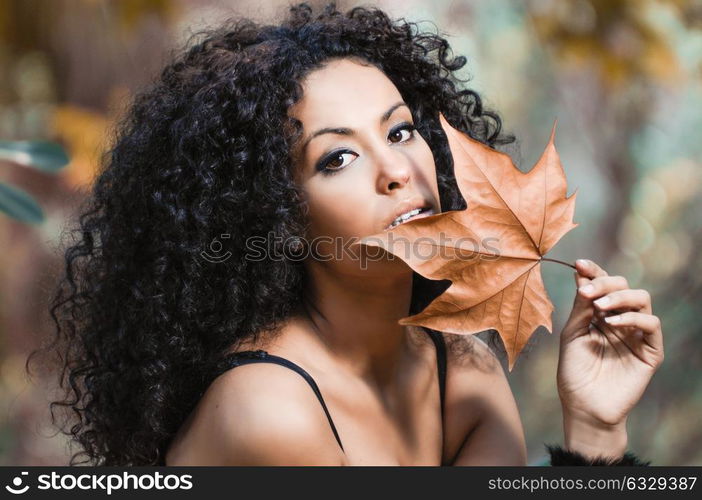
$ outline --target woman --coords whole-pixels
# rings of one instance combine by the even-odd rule
[[[97,465],[526,465],[526,446],[517,407],[495,350],[476,336],[459,336],[399,325],[396,320],[423,309],[446,285],[421,278],[398,259],[360,260],[337,244],[384,230],[413,209],[422,209],[417,217],[466,207],[453,178],[451,153],[437,116],[441,113],[457,128],[493,147],[514,139],[502,136],[499,116],[483,109],[478,93],[457,87],[454,72],[465,64],[465,57],[448,58],[449,44],[436,34],[420,33],[412,22],[392,21],[379,9],[355,8],[341,14],[332,2],[317,14],[305,3],[290,7],[290,17],[277,26],[260,26],[246,19],[223,25],[167,66],[155,84],[139,94],[124,121],[80,223],[81,240],[66,252],[67,272],[52,309],[62,347],[67,398],[54,404],[70,409],[79,419],[68,431],[83,449],[78,453]],[[550,447],[554,463],[641,463],[626,450],[626,419],[663,357],[661,328],[645,290],[630,290],[623,276],[610,276],[595,263],[577,263],[576,281],[580,288],[561,338],[558,386],[564,412],[565,447]],[[615,309],[623,313],[617,326],[606,324],[600,316]]]

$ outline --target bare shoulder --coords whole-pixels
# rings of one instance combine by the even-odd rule
[[[286,367],[270,363],[250,363],[229,370],[213,381],[184,426],[183,433],[169,451],[166,465],[250,465],[254,466],[277,465],[341,465],[342,455],[322,407],[309,384],[297,373]]]
[[[465,335],[446,333],[442,333],[445,342],[447,347],[447,353],[448,361],[457,373],[470,373],[473,377],[476,373],[481,373],[485,376],[494,376],[504,372],[497,356],[493,349],[484,341],[476,335]]]
[[[526,447],[523,429],[517,405],[504,369],[492,348],[476,335],[463,335],[443,333],[447,348],[447,431],[454,465],[526,465]]]

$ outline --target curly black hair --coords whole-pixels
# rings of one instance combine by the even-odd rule
[[[492,147],[513,142],[515,137],[502,134],[500,116],[484,108],[477,91],[464,88],[454,72],[467,64],[464,56],[452,57],[449,43],[437,33],[421,32],[416,23],[391,19],[379,8],[358,6],[343,13],[331,2],[316,9],[305,2],[289,6],[287,17],[277,25],[263,25],[244,18],[232,18],[194,33],[181,50],[175,51],[158,77],[134,96],[123,116],[114,125],[112,146],[103,156],[93,190],[80,209],[74,240],[65,250],[65,269],[49,308],[56,330],[49,345],[32,353],[26,363],[41,350],[58,354],[59,384],[66,394],[50,405],[53,424],[55,408],[64,409],[67,419],[61,430],[82,448],[71,456],[70,465],[164,465],[165,452],[172,438],[212,381],[215,366],[227,349],[262,335],[271,335],[298,308],[305,277],[300,261],[288,259],[254,261],[244,258],[246,238],[274,234],[280,242],[306,234],[305,202],[292,174],[293,152],[301,133],[301,123],[287,116],[287,110],[302,97],[301,79],[330,59],[348,57],[377,66],[393,82],[412,111],[416,127],[434,154],[441,205],[444,211],[466,208],[455,181],[451,154],[437,115],[441,112],[453,126]],[[428,280],[414,273],[411,314],[419,312],[451,282]],[[228,233],[226,259],[216,262],[202,257],[213,241]],[[489,339],[504,357],[504,349],[494,335]]]

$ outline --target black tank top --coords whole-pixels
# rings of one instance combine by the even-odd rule
[[[288,359],[267,353],[265,350],[257,350],[253,351],[244,351],[228,354],[223,359],[217,370],[216,377],[230,369],[244,364],[265,362],[278,364],[291,369],[301,375],[309,384],[320,402],[330,424],[332,430],[340,447],[343,452],[344,449],[336,428],[320,391],[316,383],[309,373],[301,367]],[[444,409],[446,374],[446,348],[443,337],[438,331],[429,330],[428,332],[436,347],[437,353],[437,361],[441,407],[442,423],[444,419]]]

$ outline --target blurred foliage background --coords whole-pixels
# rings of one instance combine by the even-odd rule
[[[697,252],[702,240],[702,2],[689,0],[532,0],[390,0],[364,3],[385,8],[393,17],[419,21],[422,28],[444,33],[456,54],[466,55],[469,64],[458,74],[482,95],[486,105],[500,113],[506,130],[515,134],[519,142],[508,150],[522,170],[529,170],[546,146],[554,118],[558,119],[556,141],[572,192],[579,189],[575,220],[580,226],[566,235],[548,257],[571,261],[581,257],[593,259],[612,275],[625,275],[631,287],[650,290],[655,314],[662,319],[667,358],[629,418],[629,448],[659,465],[702,465],[702,337],[701,306],[702,258]],[[109,125],[123,109],[125,98],[156,75],[172,50],[197,28],[236,14],[268,21],[286,10],[288,1],[220,0],[0,0],[0,141],[47,140],[63,145],[71,161],[52,177],[9,160],[0,160],[0,180],[31,193],[46,213],[40,224],[26,224],[0,213],[0,464],[64,465],[69,451],[66,439],[49,425],[48,403],[56,382],[27,378],[23,367],[28,352],[54,331],[48,313],[48,300],[64,264],[59,244],[65,224],[91,185]],[[544,442],[562,442],[561,408],[555,386],[559,333],[569,313],[576,290],[571,269],[553,263],[544,267],[544,280],[554,305],[553,334],[539,330],[509,376],[525,426],[530,463],[536,464],[545,458]],[[340,0],[336,4],[343,9],[359,4]]]

